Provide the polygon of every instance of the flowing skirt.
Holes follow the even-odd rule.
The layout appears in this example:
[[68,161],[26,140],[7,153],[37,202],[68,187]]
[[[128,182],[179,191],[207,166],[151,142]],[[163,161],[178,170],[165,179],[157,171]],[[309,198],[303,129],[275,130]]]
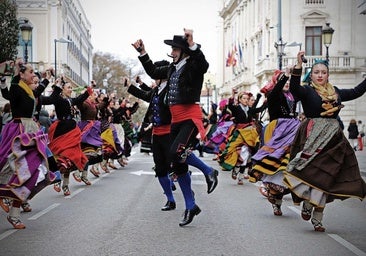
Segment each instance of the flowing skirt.
[[294,203],[298,204],[303,200],[308,200],[317,207],[325,207],[325,204],[331,202],[335,199],[359,198],[361,200],[365,199],[366,191],[366,185],[360,174],[358,163],[353,149],[346,138],[336,119],[326,118],[309,118],[301,124],[297,132],[290,154],[290,161],[284,174],[284,182],[291,191]]
[[102,149],[103,141],[101,135],[101,122],[97,120],[82,120],[78,122],[78,126],[81,131],[81,148],[83,152],[88,158],[88,164],[90,165],[98,163],[102,161]]
[[50,140],[49,147],[63,168],[60,169],[61,172],[70,172],[74,169],[83,170],[88,160],[81,148],[81,132],[79,128],[74,120],[58,120],[51,125],[49,131],[49,138]]
[[257,130],[254,125],[250,125],[243,128],[239,128],[234,130],[232,135],[229,137],[229,141],[226,145],[225,149],[220,156],[220,160],[219,163],[223,170],[230,171],[237,165],[239,158],[242,146],[245,145],[252,150],[251,155],[255,150],[255,149],[259,144],[259,135]]
[[0,159],[1,164],[0,179],[0,197],[5,197],[17,200],[24,201],[30,199],[45,187],[53,182],[57,177],[54,173],[49,171],[47,151],[48,136],[44,133],[32,119],[26,118],[20,120],[14,120],[6,125],[3,130],[3,136],[0,147],[1,151]]

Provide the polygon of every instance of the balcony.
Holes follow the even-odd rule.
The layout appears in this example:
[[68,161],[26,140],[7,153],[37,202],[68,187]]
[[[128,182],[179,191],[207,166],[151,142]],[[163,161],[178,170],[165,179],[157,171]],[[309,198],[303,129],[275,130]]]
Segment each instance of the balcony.
[[[329,57],[329,68],[333,71],[359,71],[361,67],[362,68],[366,70],[366,58],[364,57],[360,57],[350,56],[346,54],[345,55]],[[324,56],[307,56],[305,57],[308,59],[308,63],[304,66],[307,67],[311,67],[314,63],[316,59],[325,59]],[[283,59],[283,67],[284,67],[290,64],[290,65],[294,65],[296,62],[296,57],[288,57],[284,56]]]

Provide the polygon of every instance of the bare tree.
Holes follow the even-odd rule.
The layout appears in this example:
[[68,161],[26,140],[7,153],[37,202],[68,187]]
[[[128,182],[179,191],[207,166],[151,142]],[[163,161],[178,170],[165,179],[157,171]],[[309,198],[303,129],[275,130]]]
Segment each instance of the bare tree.
[[[137,73],[133,72],[139,64],[138,60],[133,60],[129,59],[122,61],[115,56],[109,53],[96,52],[93,56],[93,80],[96,82],[97,88],[106,90],[107,94],[115,93],[117,98],[116,100],[125,98],[129,98],[133,102],[139,100],[127,93],[127,87],[125,87],[123,82],[123,78],[126,77],[133,79],[138,75],[141,75],[143,71],[141,69],[136,72]],[[141,101],[138,111],[132,116],[133,122],[141,122],[146,111],[147,105]]]

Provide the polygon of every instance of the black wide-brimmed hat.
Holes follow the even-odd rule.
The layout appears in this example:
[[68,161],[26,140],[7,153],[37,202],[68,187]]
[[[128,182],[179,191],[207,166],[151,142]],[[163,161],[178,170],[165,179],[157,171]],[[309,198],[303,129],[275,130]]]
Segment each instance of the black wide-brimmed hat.
[[174,35],[173,40],[164,40],[164,43],[173,47],[181,48],[184,52],[189,52],[189,46],[187,41],[184,35]]

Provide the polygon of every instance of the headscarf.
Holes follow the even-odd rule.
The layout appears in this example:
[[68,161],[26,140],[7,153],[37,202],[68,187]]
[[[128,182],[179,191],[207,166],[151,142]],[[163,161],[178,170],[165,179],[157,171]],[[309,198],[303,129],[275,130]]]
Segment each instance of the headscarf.
[[227,104],[228,100],[226,99],[222,99],[219,103],[219,104],[220,109],[223,109]]
[[320,86],[315,83],[310,79],[310,75],[314,66],[318,64],[322,64],[326,66],[329,72],[328,62],[327,60],[317,59],[315,59],[313,65],[312,65],[310,70],[308,71],[304,77],[303,82],[308,82],[311,87],[313,87],[322,99],[322,100],[326,102],[333,101],[337,100],[337,95],[336,95],[334,87],[329,82],[324,86]]
[[302,81],[306,83],[310,83],[311,82],[311,78],[310,77],[313,67],[318,64],[322,64],[326,66],[328,69],[329,71],[329,64],[327,60],[318,59],[314,59],[314,63],[312,65],[310,69],[308,69]]
[[331,116],[343,106],[342,104],[337,104],[338,95],[337,95],[333,85],[328,82],[323,86],[321,86],[315,83],[310,79],[310,75],[314,66],[318,64],[322,64],[326,66],[327,67],[329,72],[328,62],[327,60],[315,59],[315,60],[310,70],[308,71],[303,80],[304,82],[308,82],[311,87],[313,87],[318,94],[322,99],[323,103],[322,104],[322,108],[326,110],[320,114],[322,115],[320,116]]
[[277,83],[279,77],[282,72],[281,70],[275,70],[273,75],[271,79],[266,85],[261,88],[260,92],[264,94],[266,94],[270,92],[274,87]]

